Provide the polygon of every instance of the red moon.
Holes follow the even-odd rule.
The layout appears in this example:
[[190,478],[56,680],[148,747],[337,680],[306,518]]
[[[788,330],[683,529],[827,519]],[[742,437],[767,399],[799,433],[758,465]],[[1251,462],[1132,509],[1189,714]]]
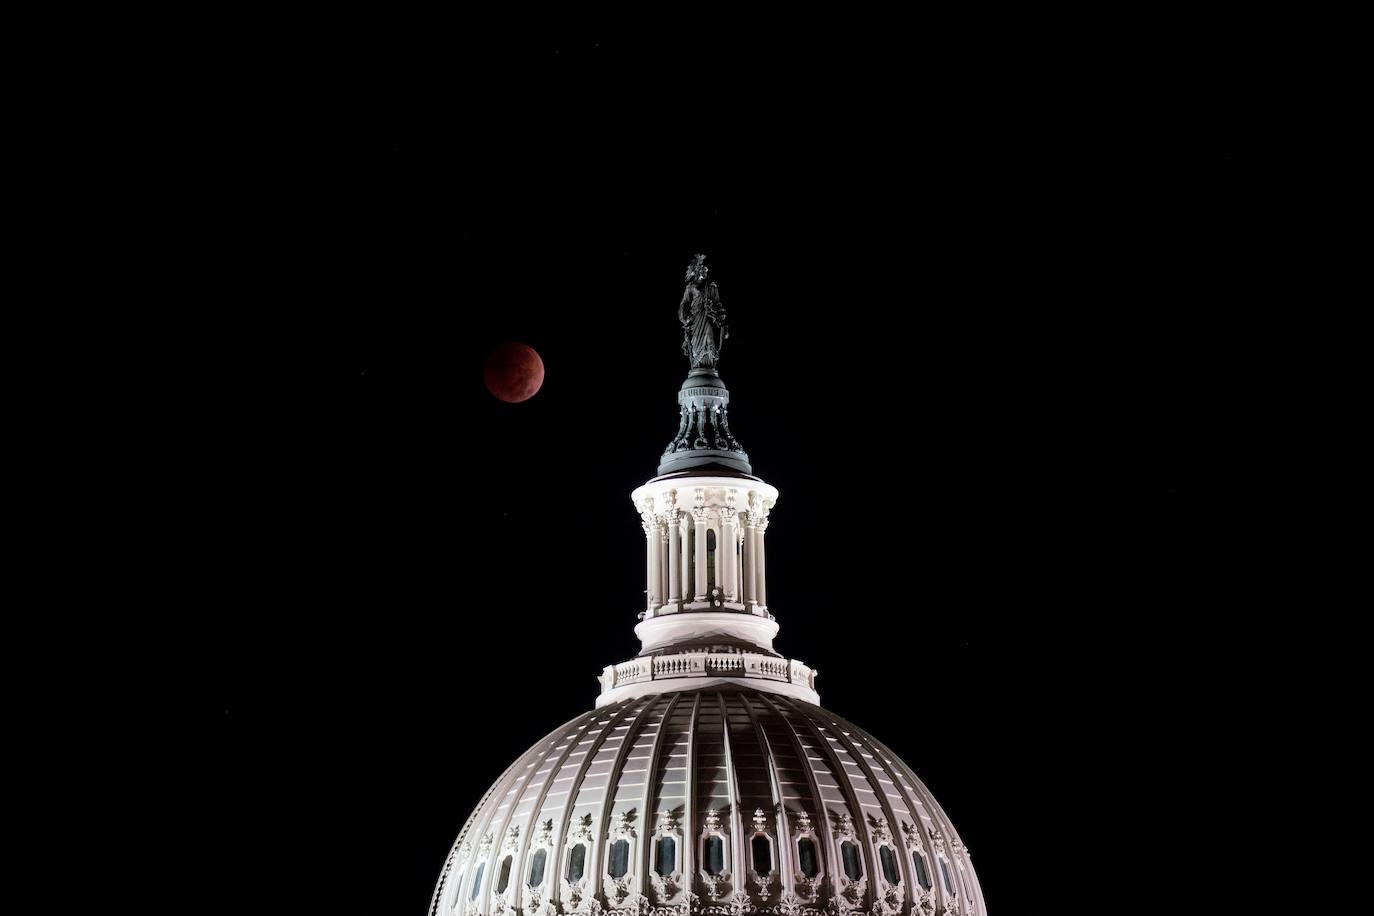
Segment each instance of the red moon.
[[508,342],[497,347],[490,355],[485,365],[484,378],[487,388],[497,399],[510,403],[518,403],[528,400],[540,390],[544,377],[544,365],[538,353],[532,348],[522,343]]

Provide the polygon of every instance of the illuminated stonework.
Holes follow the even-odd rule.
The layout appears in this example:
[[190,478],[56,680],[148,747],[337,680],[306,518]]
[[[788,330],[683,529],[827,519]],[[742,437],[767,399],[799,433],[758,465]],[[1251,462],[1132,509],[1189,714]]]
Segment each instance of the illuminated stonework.
[[[970,916],[987,912],[968,852],[937,802],[909,768],[879,741],[819,705],[814,668],[778,654],[771,644],[779,628],[767,601],[765,533],[779,492],[755,475],[710,398],[729,399],[714,367],[725,332],[717,289],[704,295],[719,328],[684,326],[694,374],[684,386],[682,425],[656,476],[630,495],[645,533],[645,605],[635,630],[642,647],[636,658],[604,667],[596,708],[553,731],[507,769],[470,815],[452,848],[432,897],[430,916],[480,916],[618,913],[627,916],[714,914]],[[704,277],[689,270],[685,304]]]

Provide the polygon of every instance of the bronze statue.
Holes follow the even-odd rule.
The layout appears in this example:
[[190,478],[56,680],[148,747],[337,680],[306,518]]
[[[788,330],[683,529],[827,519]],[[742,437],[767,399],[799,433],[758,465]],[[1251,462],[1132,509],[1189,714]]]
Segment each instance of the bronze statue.
[[715,368],[723,341],[728,335],[725,312],[715,283],[709,280],[709,268],[704,265],[705,255],[697,254],[689,265],[685,277],[686,286],[679,307],[679,318],[684,330],[683,353],[689,356],[692,368]]

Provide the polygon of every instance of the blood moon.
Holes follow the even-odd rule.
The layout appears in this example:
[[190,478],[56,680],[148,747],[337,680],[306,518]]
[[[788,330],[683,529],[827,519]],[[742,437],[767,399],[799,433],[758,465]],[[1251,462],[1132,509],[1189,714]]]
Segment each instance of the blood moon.
[[485,385],[497,399],[510,403],[518,403],[528,400],[540,390],[544,377],[544,366],[539,354],[532,348],[519,342],[506,342],[495,348],[487,359],[484,370]]

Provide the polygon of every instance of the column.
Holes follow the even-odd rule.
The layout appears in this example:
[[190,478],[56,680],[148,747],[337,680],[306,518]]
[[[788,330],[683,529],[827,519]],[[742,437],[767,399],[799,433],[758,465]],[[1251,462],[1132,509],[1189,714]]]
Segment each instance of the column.
[[752,512],[745,512],[744,517],[744,523],[742,545],[743,587],[741,599],[747,606],[753,604],[755,600],[754,551],[754,525],[755,517]]
[[766,514],[756,529],[757,544],[756,557],[756,599],[758,606],[763,607],[767,606],[766,587],[766,573],[764,535],[768,522]]
[[735,530],[736,538],[735,546],[736,548],[735,561],[736,583],[735,588],[737,601],[742,603],[744,599],[744,580],[743,563],[744,557],[743,550],[744,532],[737,519]]
[[736,589],[737,575],[735,568],[736,514],[733,510],[725,509],[721,511],[722,527],[722,536],[718,544],[718,551],[722,556],[722,574],[720,578],[722,590],[727,601],[734,602],[738,600]]
[[695,521],[695,601],[704,601],[708,598],[706,594],[707,572],[706,568],[707,556],[706,534],[707,526],[707,509],[697,507],[694,511]]
[[656,604],[656,585],[657,579],[655,570],[657,551],[657,535],[650,513],[645,512],[642,516],[643,520],[642,525],[646,538],[646,617],[651,616]]
[[668,555],[667,559],[669,567],[668,603],[675,608],[681,597],[680,525],[680,510],[673,510],[667,514],[668,534]]
[[691,530],[682,531],[682,521],[689,519],[689,515],[684,512],[679,522],[680,536],[682,540],[680,554],[680,577],[682,597],[684,601],[690,600],[694,593],[694,582],[691,571],[694,549],[689,547]]
[[658,579],[659,585],[660,605],[666,605],[667,601],[666,596],[668,592],[668,583],[670,576],[668,550],[668,543],[669,537],[666,524],[660,518],[656,533],[659,550]]

